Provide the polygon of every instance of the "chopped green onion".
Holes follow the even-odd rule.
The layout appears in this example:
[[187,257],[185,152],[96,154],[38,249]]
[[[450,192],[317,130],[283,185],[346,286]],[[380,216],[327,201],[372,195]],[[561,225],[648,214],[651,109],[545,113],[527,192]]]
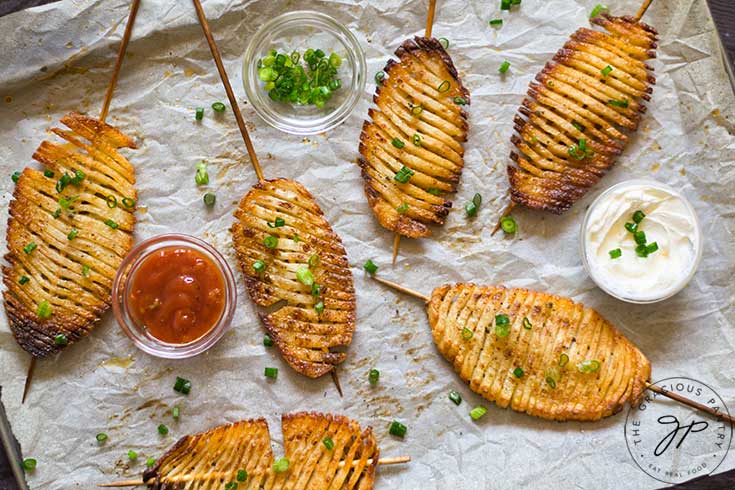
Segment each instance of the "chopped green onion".
[[334,442],[332,438],[331,437],[327,437],[323,439],[323,443],[326,448],[331,451],[332,450],[334,449]]
[[317,313],[320,314],[324,311],[325,307],[324,303],[321,301],[314,305],[314,308]]
[[466,99],[462,97],[455,97],[453,100],[454,103],[458,105],[466,105],[467,103]]
[[157,428],[157,430],[159,434],[164,436],[168,434],[169,430],[167,426],[163,424],[160,424]]
[[608,8],[604,5],[600,4],[597,4],[592,10],[590,15],[590,19],[591,19],[598,16],[599,15],[604,12],[608,12]]
[[205,162],[201,162],[196,164],[196,168],[195,181],[197,185],[205,185],[209,184],[209,176],[207,170],[207,165]]
[[395,420],[391,424],[389,430],[389,434],[402,438],[404,438],[407,432],[407,427],[403,424]]
[[560,367],[564,367],[569,361],[569,356],[565,353],[560,354],[560,355],[558,363]]
[[532,324],[528,318],[529,317],[524,317],[523,322],[523,326],[524,328],[529,330],[532,329]]
[[510,322],[508,316],[504,314],[500,314],[495,316],[495,334],[499,337],[507,337],[510,333]]
[[448,49],[449,45],[449,41],[447,38],[441,37],[443,38],[439,38],[438,40],[441,45],[445,50]]
[[149,468],[154,466],[156,462],[155,458],[151,457],[146,461],[146,466],[149,467]]
[[644,244],[639,244],[638,246],[637,244],[635,251],[637,256],[642,258],[646,258],[648,255],[647,246]]
[[[50,318],[52,313],[52,309],[50,304],[47,300],[43,300],[39,303],[37,312],[38,316],[42,319],[46,319]],[[59,336],[57,335],[55,338],[55,343],[58,345],[65,345],[63,344],[59,344],[58,341]],[[66,338],[64,335],[64,339]],[[64,334],[59,334],[62,335]]]
[[103,223],[113,229],[117,229],[119,226],[119,224],[112,220],[108,219]]
[[633,219],[634,223],[638,224],[644,219],[646,215],[640,210],[636,210],[633,215]]
[[273,379],[277,379],[278,373],[278,368],[268,367],[264,368],[264,373],[265,377]]
[[393,146],[399,149],[403,148],[405,145],[403,141],[396,137],[391,142]]
[[607,77],[613,69],[610,65],[608,65],[602,69],[601,72],[604,77]]
[[423,111],[423,106],[421,105],[416,105],[412,107],[411,108],[411,113],[416,116],[420,115]]
[[267,248],[271,248],[271,249],[276,247],[278,243],[278,237],[274,235],[268,235],[263,239],[263,243]]
[[82,266],[82,275],[85,277],[89,277],[90,269],[90,267],[86,264]]
[[475,407],[470,411],[470,417],[474,420],[478,420],[484,416],[487,412],[487,408],[481,405],[479,405]]
[[17,183],[21,175],[21,172],[19,171],[15,171],[11,176],[12,181],[15,183]]
[[548,386],[553,389],[556,388],[558,382],[561,376],[559,368],[554,366],[546,370],[545,376],[545,380]]
[[627,108],[629,107],[629,103],[628,99],[624,100],[611,99],[607,101],[610,105],[622,108]]
[[408,211],[409,207],[410,206],[406,203],[403,203],[397,207],[396,210],[399,214],[404,214]]
[[132,450],[129,450],[127,454],[129,459],[132,461],[138,460],[137,459],[138,455],[136,454],[138,453]]
[[173,389],[175,391],[187,395],[190,393],[192,384],[189,380],[177,376]]
[[292,238],[292,240],[296,243],[297,243],[301,240],[300,239],[297,233],[295,233]]
[[513,371],[513,375],[517,377],[517,378],[521,378],[524,374],[524,370],[522,368],[518,367],[516,367]]
[[657,242],[653,242],[651,243],[646,245],[646,250],[647,254],[650,254],[655,252],[658,251],[659,248]]
[[108,435],[104,433],[98,433],[96,436],[96,440],[101,443],[102,442],[106,441],[108,439]]
[[513,234],[517,232],[517,224],[512,216],[505,216],[501,218],[500,223],[502,230],[507,234]]
[[212,109],[216,112],[221,113],[225,111],[226,107],[224,103],[220,102],[216,102],[212,104]]
[[106,198],[106,203],[109,209],[110,208],[116,208],[118,203],[117,202],[117,198],[113,195],[108,195]]
[[284,219],[280,217],[276,217],[273,223],[269,221],[267,221],[267,226],[270,228],[274,228],[281,227],[285,226],[285,221]]
[[206,206],[210,207],[214,206],[214,205],[216,201],[216,195],[213,193],[205,193],[203,197],[203,201]]
[[371,369],[369,372],[369,377],[368,375],[369,382],[371,385],[375,385],[379,382],[380,372],[376,369]]
[[549,387],[553,389],[556,388],[556,381],[552,378],[547,376],[545,381]]
[[315,283],[312,284],[311,291],[312,296],[317,297],[319,297],[321,294],[321,286],[315,282]]
[[482,200],[482,196],[477,192],[473,197],[472,201],[466,203],[464,207],[466,212],[466,216],[471,217],[476,216],[478,210],[481,204]]
[[511,5],[519,5],[521,4],[521,0],[511,0]]
[[573,120],[571,123],[578,131],[583,132],[584,132],[585,128],[580,124],[576,121]]
[[233,481],[225,483],[224,490],[237,490],[238,488],[238,483]]
[[473,331],[466,327],[463,327],[461,334],[463,340],[470,340],[473,336]]
[[493,19],[489,21],[489,25],[494,27],[498,27],[503,25],[503,20],[501,19]]
[[438,196],[441,194],[441,190],[437,188],[433,187],[430,187],[426,189],[426,192],[433,195]]
[[368,259],[365,263],[363,267],[365,271],[366,271],[370,274],[375,274],[376,271],[377,273],[378,267],[371,259]]
[[68,345],[68,338],[63,334],[58,334],[54,336],[54,341],[55,345],[62,346]]
[[204,115],[204,108],[202,107],[197,107],[195,110],[195,120],[200,121],[203,119]]
[[501,4],[500,6],[501,10],[510,10],[511,6],[511,0],[501,0]]
[[54,176],[55,175],[53,171],[47,169],[43,171],[45,177],[49,178],[53,178]]
[[380,71],[375,74],[375,82],[378,84],[382,84],[384,81],[386,76],[385,72],[381,71]]
[[180,416],[180,407],[177,405],[172,408],[172,418],[176,420],[179,420]]
[[31,242],[26,245],[23,248],[24,251],[27,255],[34,251],[37,247],[36,243],[35,242]]
[[61,214],[62,211],[61,208],[57,208],[57,210],[52,213],[52,217],[55,217],[53,218],[58,219]]
[[450,90],[451,85],[449,81],[447,80],[443,80],[437,88],[438,93],[444,93]]
[[311,286],[314,282],[314,278],[311,270],[306,267],[302,267],[296,270],[296,275],[297,279],[303,284],[307,286]]
[[320,256],[316,254],[312,254],[308,260],[308,264],[309,268],[313,268],[319,265],[320,261]]
[[60,193],[71,181],[71,177],[65,172],[56,183],[56,191]]
[[68,234],[67,236],[68,240],[72,240],[78,235],[79,231],[75,229],[72,229]]
[[422,146],[421,141],[422,140],[421,136],[417,133],[416,132],[413,136],[413,144],[416,146]]
[[34,470],[37,466],[37,460],[32,458],[25,458],[22,463],[23,467],[26,471],[30,471]]
[[406,166],[402,166],[402,167],[394,176],[394,180],[404,184],[408,182],[415,173],[415,172]]
[[74,171],[74,176],[70,179],[70,183],[71,183],[78,186],[86,177],[86,175],[83,171],[76,169]]
[[126,197],[122,199],[123,206],[128,209],[134,208],[137,204],[135,200],[131,198]]
[[31,280],[26,276],[21,276],[18,281],[20,285],[23,285],[29,282]]
[[510,67],[510,62],[506,61],[504,61],[500,66],[498,71],[499,71],[500,74],[504,74],[507,72]]
[[273,463],[272,467],[273,471],[277,473],[281,473],[287,471],[289,467],[289,461],[286,457],[281,457]]
[[579,371],[586,374],[596,372],[600,367],[600,362],[597,360],[586,360],[576,364]]
[[626,230],[630,232],[631,233],[635,233],[635,232],[637,229],[637,224],[628,222],[626,222],[624,226]]
[[75,201],[79,199],[81,197],[78,195],[74,196],[70,196],[69,198],[59,198],[58,203],[61,208],[65,210],[70,208],[71,204]]
[[260,260],[256,260],[253,264],[252,266],[256,273],[261,273],[266,269],[266,265],[264,261]]
[[453,390],[449,392],[448,396],[450,400],[451,401],[456,405],[460,405],[462,401],[462,398],[460,393],[456,391]]
[[236,480],[239,482],[244,482],[248,479],[248,474],[246,470],[242,469],[240,469],[239,471],[238,469],[236,476]]
[[622,250],[619,248],[608,251],[610,252],[609,253],[610,257],[612,259],[620,258],[622,255]]
[[267,334],[265,334],[263,340],[263,345],[267,347],[270,347],[274,345],[274,342],[271,337]]
[[645,232],[641,230],[636,230],[633,235],[635,242],[639,245],[645,245],[647,242],[647,240]]

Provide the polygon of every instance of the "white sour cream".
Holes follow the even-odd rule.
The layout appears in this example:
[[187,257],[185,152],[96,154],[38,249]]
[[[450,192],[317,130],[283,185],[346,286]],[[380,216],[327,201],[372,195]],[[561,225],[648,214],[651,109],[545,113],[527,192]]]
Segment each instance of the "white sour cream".
[[[621,299],[634,302],[652,302],[668,298],[683,288],[692,276],[701,256],[701,234],[696,215],[691,205],[675,189],[654,181],[633,180],[617,184],[606,191],[595,201],[587,212],[582,231],[583,252],[588,272],[594,281],[604,290]],[[647,243],[657,242],[658,250],[644,258],[637,255],[634,235],[625,228],[625,224],[633,221],[633,215],[638,209],[646,215],[638,226],[646,235]],[[611,258],[610,251],[620,248],[622,255],[618,258]]]

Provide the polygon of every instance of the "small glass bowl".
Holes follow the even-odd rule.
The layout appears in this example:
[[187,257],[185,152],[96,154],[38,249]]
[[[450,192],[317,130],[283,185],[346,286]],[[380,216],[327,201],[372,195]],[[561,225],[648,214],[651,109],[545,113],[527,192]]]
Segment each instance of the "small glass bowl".
[[[192,357],[205,351],[220,340],[231,324],[237,301],[236,283],[232,271],[222,255],[209,244],[195,237],[182,234],[164,234],[146,240],[135,246],[123,261],[114,279],[112,290],[112,306],[115,317],[122,330],[138,348],[156,357],[175,359]],[[168,247],[178,247],[192,249],[210,258],[220,271],[225,285],[225,304],[220,319],[206,334],[191,342],[183,344],[176,344],[164,342],[150,335],[144,326],[136,323],[131,313],[126,292],[135,274],[145,258],[159,249]]]
[[[276,129],[296,135],[308,135],[324,132],[342,123],[351,113],[362,96],[366,81],[366,66],[365,55],[355,36],[342,24],[329,16],[315,11],[293,11],[278,16],[265,23],[254,35],[246,49],[243,59],[242,75],[244,88],[248,99],[261,118]],[[258,77],[257,63],[273,49],[289,54],[295,50],[302,54],[308,48],[323,50],[327,56],[333,51],[343,59],[337,74],[343,84],[320,109],[313,105],[301,106],[272,100],[264,88],[264,83]]]
[[[637,304],[647,304],[659,302],[674,296],[686,287],[696,273],[702,258],[703,248],[703,237],[698,217],[695,210],[689,201],[681,192],[666,184],[652,179],[632,179],[617,183],[600,193],[591,204],[587,210],[580,229],[580,253],[584,267],[588,275],[598,287],[610,295],[625,302]],[[606,197],[613,192],[625,188],[642,184],[661,189],[681,199],[693,218],[696,237],[694,256],[686,275],[682,277],[676,285],[658,296],[647,298],[628,297],[605,284],[603,280],[594,273],[587,254],[587,236],[586,231],[589,220],[597,206]]]

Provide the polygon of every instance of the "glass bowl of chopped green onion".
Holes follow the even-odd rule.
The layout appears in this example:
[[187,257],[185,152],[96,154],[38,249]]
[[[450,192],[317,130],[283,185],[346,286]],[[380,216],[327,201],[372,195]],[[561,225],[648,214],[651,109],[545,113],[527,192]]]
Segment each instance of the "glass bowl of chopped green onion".
[[264,24],[252,38],[244,54],[242,71],[244,88],[248,99],[256,111],[268,124],[284,132],[301,135],[317,134],[333,128],[342,123],[350,114],[362,96],[366,78],[366,65],[364,53],[356,38],[343,24],[329,16],[316,11],[293,11],[281,15]]

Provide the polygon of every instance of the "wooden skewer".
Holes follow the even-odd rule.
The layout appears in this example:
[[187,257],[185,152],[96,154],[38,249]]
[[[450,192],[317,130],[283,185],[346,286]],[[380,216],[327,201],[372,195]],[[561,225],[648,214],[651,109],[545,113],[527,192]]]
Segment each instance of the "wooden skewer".
[[515,201],[511,201],[506,207],[505,209],[499,218],[494,228],[491,233],[491,237],[492,236],[500,229],[502,220],[504,218],[510,214],[516,205]]
[[644,0],[643,3],[639,9],[635,16],[635,21],[640,21],[643,16],[653,0]]
[[394,266],[396,262],[397,257],[400,243],[401,235],[397,232],[394,236],[393,246],[392,261],[392,266]]
[[[139,8],[140,0],[133,0],[117,57],[113,70],[112,76],[108,85],[100,114],[99,119],[104,122],[107,116],[112,98],[119,76],[121,68],[130,38],[137,13]],[[37,360],[36,356],[32,356],[27,373],[21,403],[24,403],[30,390]]]
[[259,182],[265,181],[259,161],[250,138],[227,74],[224,67],[220,54],[212,34],[202,6],[200,0],[193,0],[197,15],[201,26],[208,43],[217,68],[239,128],[246,146],[251,162]]
[[691,400],[673,392],[667,390],[656,385],[649,385],[647,389],[683,404],[710,414],[720,420],[723,420],[735,425],[735,418],[725,413],[695,401]]
[[383,279],[375,276],[371,276],[374,280],[382,284],[401,292],[422,300],[427,303],[430,301],[430,297],[416,291],[410,289],[394,282]]
[[335,365],[330,373],[332,378],[333,382],[335,385],[340,396],[341,397],[343,397],[343,394],[338,376],[337,370],[337,366]]
[[110,82],[108,86],[99,119],[104,122],[107,116],[114,90],[118,80],[120,71],[131,35],[136,16],[138,11],[140,0],[133,0],[123,36]]
[[[155,480],[152,479],[147,482],[140,480],[127,480],[109,483],[98,484],[97,487],[117,487],[140,486],[152,484]],[[407,463],[411,461],[410,456],[398,456],[400,457],[384,458],[378,460],[378,465],[390,465]],[[210,475],[217,478],[226,478],[232,476],[232,473],[221,473]],[[179,481],[186,481],[181,477],[178,480],[174,479],[168,480],[172,483]],[[371,458],[367,460],[367,464],[369,465],[373,463],[373,459]],[[344,461],[341,461],[338,466],[344,466]],[[356,465],[360,461],[353,461],[352,465]]]

